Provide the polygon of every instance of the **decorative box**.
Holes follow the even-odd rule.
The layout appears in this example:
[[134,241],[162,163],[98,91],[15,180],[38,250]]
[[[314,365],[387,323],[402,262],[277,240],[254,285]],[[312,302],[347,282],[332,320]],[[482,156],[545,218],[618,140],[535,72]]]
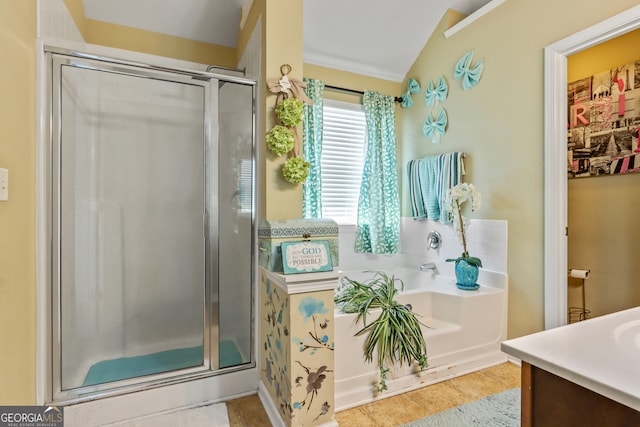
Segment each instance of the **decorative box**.
[[260,223],[258,228],[259,250],[259,264],[267,270],[277,272],[283,272],[282,253],[281,244],[284,242],[307,241],[315,241],[322,240],[328,242],[333,268],[337,268],[339,259],[338,240],[338,226],[336,222],[330,219],[290,219],[288,220],[264,220]]

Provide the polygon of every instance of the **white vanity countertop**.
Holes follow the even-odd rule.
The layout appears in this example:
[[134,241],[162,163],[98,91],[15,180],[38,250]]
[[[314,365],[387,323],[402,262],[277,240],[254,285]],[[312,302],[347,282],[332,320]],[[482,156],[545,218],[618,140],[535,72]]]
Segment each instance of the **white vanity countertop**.
[[507,353],[533,365],[634,409],[640,412],[640,307],[627,310],[509,340],[502,343],[502,350]]

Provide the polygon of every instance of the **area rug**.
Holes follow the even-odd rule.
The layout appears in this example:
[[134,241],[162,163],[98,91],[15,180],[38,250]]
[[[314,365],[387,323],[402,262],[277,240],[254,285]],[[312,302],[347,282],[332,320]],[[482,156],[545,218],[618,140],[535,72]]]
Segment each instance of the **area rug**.
[[[176,349],[145,355],[119,358],[101,361],[91,366],[84,381],[83,386],[93,385],[147,375],[198,366],[203,363],[203,346]],[[232,366],[243,363],[242,357],[232,340],[224,340],[220,342],[219,355],[219,363],[221,368]]]
[[170,427],[181,426],[198,427],[202,426],[213,427],[229,427],[230,425],[226,403],[217,403],[200,406],[183,408],[160,413],[105,425],[109,427]]
[[463,427],[472,426],[495,427],[512,426],[516,427],[520,425],[520,388],[514,388],[506,391],[488,396],[479,400],[468,403],[421,419],[404,425],[401,427]]

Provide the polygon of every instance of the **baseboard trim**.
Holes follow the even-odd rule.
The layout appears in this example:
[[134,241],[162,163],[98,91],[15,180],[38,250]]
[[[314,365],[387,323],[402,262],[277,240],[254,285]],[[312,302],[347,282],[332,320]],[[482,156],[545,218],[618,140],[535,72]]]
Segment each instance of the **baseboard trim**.
[[[270,421],[273,427],[287,427],[272,399],[262,380],[260,380],[258,386],[258,395],[260,399]],[[332,419],[328,422],[318,425],[318,427],[340,427],[333,416]]]
[[270,395],[261,379],[258,385],[258,395],[268,417],[273,427],[287,427]]

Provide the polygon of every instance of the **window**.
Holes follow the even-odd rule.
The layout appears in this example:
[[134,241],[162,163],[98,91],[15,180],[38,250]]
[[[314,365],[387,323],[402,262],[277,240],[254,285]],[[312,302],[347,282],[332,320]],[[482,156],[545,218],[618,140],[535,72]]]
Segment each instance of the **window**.
[[363,105],[328,100],[324,100],[323,111],[323,138],[321,158],[322,202],[322,217],[331,218],[340,224],[357,224],[357,209],[362,175],[366,134],[366,123]]

